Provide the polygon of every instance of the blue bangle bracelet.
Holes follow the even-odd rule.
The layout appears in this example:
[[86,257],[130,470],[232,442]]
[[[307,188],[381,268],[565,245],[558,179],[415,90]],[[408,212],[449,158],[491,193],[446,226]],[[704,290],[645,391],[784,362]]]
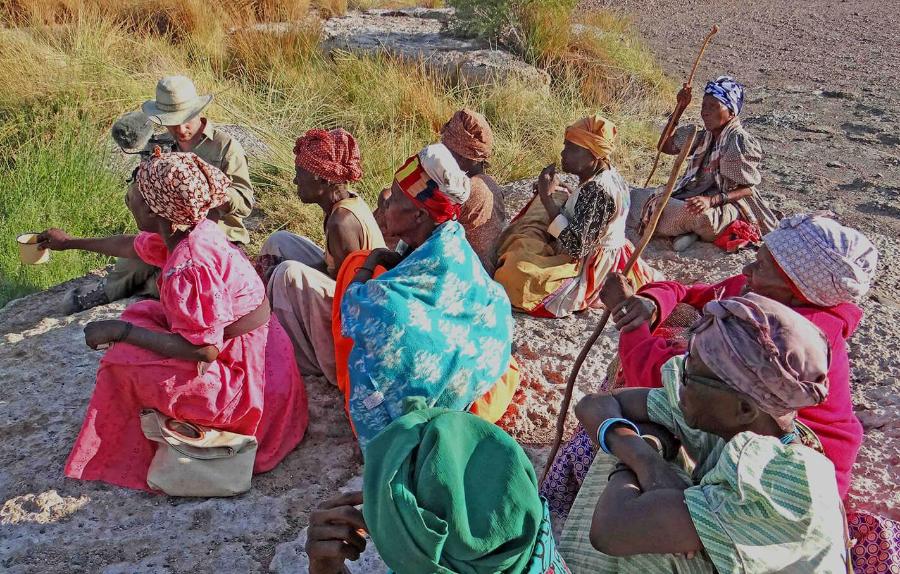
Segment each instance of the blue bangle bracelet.
[[610,427],[616,424],[623,424],[634,430],[636,434],[640,435],[640,431],[636,424],[629,420],[624,418],[617,417],[615,418],[608,418],[602,423],[598,430],[597,437],[602,451],[607,454],[612,454],[608,448],[605,441],[605,437]]

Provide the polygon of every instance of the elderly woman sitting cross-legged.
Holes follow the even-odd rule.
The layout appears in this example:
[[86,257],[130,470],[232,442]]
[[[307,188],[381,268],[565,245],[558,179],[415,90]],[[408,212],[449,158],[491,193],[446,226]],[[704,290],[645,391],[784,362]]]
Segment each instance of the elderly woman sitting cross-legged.
[[[742,572],[753,574],[784,572],[832,573],[845,572],[844,519],[831,462],[822,454],[814,433],[796,420],[796,410],[824,402],[828,389],[829,344],[814,325],[784,305],[753,293],[706,304],[702,320],[694,327],[687,354],[670,359],[662,368],[663,389],[626,389],[584,398],[576,409],[576,415],[604,453],[597,456],[580,491],[561,537],[561,553],[574,573],[683,573]],[[680,444],[693,466],[688,475],[684,467],[668,462]]]
[[[561,158],[562,170],[579,177],[579,187],[570,192],[560,185],[553,165],[544,169],[535,185],[537,193],[503,233],[498,242],[498,267],[494,277],[506,290],[514,307],[530,314],[543,317],[560,317],[602,304],[597,294],[607,273],[623,269],[634,248],[625,235],[626,218],[629,211],[630,199],[627,184],[610,162],[617,130],[611,122],[599,116],[588,116],[567,128]],[[656,272],[640,259],[629,275],[638,286],[658,278]]]
[[158,281],[160,301],[146,300],[130,304],[119,320],[90,322],[85,329],[86,343],[93,348],[111,345],[101,360],[96,385],[80,433],[65,465],[66,477],[88,480],[100,480],[124,487],[149,490],[147,475],[157,446],[142,433],[141,409],[152,409],[180,421],[255,437],[259,443],[253,472],[272,470],[302,439],[308,422],[306,393],[286,334],[270,311],[264,288],[250,261],[206,215],[226,199],[227,176],[192,153],[161,153],[142,161],[126,200],[141,233],[98,239],[75,239],[56,229],[40,234],[44,246],[51,249],[82,249],[112,256],[137,258],[162,269]]
[[[765,234],[773,229],[778,219],[757,190],[761,177],[758,167],[763,154],[759,141],[746,131],[739,118],[744,102],[744,86],[728,76],[722,76],[705,85],[701,114],[703,128],[694,141],[688,167],[675,188],[672,197],[665,207],[655,232],[658,236],[677,237],[672,246],[678,251],[686,249],[698,239],[712,243],[739,219],[746,226],[742,233],[749,239],[756,233]],[[641,226],[646,225],[659,205],[662,191],[654,189],[633,189],[632,193],[633,215],[641,214]],[[674,131],[667,141],[662,142],[662,152],[673,155],[679,153],[693,127],[685,126]],[[691,102],[691,88],[686,85],[678,95],[679,102],[684,108]]]
[[461,410],[472,409],[492,422],[500,418],[507,407],[519,378],[513,366],[510,377],[512,324],[510,304],[502,288],[489,278],[455,218],[469,193],[469,181],[445,146],[435,143],[408,159],[395,175],[392,192],[382,209],[388,230],[403,239],[404,253],[383,249],[352,254],[345,261],[338,278],[335,299],[335,331],[338,386],[344,391],[350,419],[363,446],[388,424],[403,413],[408,398],[420,399],[425,405]]

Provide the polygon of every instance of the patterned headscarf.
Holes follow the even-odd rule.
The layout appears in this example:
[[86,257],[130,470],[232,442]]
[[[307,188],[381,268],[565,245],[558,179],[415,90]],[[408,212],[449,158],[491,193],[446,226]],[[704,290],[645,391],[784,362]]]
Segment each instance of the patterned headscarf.
[[763,410],[783,424],[793,420],[796,410],[819,404],[827,398],[830,355],[828,343],[821,331],[809,321],[785,305],[754,293],[743,296],[711,301],[705,305],[703,316],[694,327],[690,348],[725,384],[751,398]]
[[427,210],[435,222],[439,224],[458,218],[461,205],[468,199],[471,189],[470,179],[458,166],[450,151],[442,144],[434,144],[428,146],[416,155],[409,158],[395,174],[395,180],[399,186],[413,201],[417,205]]
[[617,128],[613,122],[598,115],[584,117],[565,129],[565,139],[590,151],[595,158],[606,161],[615,149],[615,139],[617,135]]
[[341,128],[329,131],[318,129],[308,130],[303,137],[297,139],[294,148],[295,164],[321,178],[333,183],[345,183],[357,181],[362,177],[360,154],[357,143],[350,133]]
[[763,237],[763,241],[781,269],[803,298],[818,306],[829,307],[845,302],[855,302],[866,294],[874,277],[878,259],[878,250],[860,231],[842,225],[829,217],[827,213],[799,214],[782,220],[778,228]]
[[415,411],[395,420],[371,441],[366,452],[364,476],[363,513],[371,538],[387,566],[398,571],[440,573],[460,572],[563,573],[568,571],[555,549],[546,506],[539,497],[534,469],[521,447],[501,429],[470,413],[435,408]]
[[441,142],[458,155],[474,161],[485,161],[492,155],[493,137],[492,129],[484,116],[469,109],[464,109],[456,112],[452,117],[443,127],[441,133]]
[[157,147],[152,155],[142,161],[138,167],[135,180],[139,192],[151,211],[177,225],[189,227],[195,225],[205,218],[209,210],[222,204],[227,199],[226,190],[231,184],[230,178],[217,168],[209,164],[193,153],[176,152],[164,153]]
[[733,77],[727,76],[720,76],[715,80],[708,82],[704,90],[705,94],[711,95],[719,101],[736,115],[738,115],[743,107],[745,86],[737,82]]

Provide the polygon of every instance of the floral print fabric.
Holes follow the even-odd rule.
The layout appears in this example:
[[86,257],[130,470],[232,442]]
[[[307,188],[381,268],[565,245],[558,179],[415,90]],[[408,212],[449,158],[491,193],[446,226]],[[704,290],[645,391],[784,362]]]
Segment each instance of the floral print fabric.
[[425,406],[463,410],[492,387],[508,368],[511,350],[512,320],[510,303],[502,287],[490,278],[466,240],[462,226],[453,220],[438,227],[427,241],[417,248],[393,269],[364,283],[352,283],[341,300],[341,332],[355,342],[348,363],[350,383],[349,411],[362,447],[393,420],[404,414],[407,398],[425,402]]
[[210,209],[217,207],[227,200],[226,190],[231,184],[231,180],[222,171],[206,162],[193,153],[172,152],[163,154],[158,147],[152,156],[142,161],[137,170],[136,179],[138,190],[151,211],[177,225],[193,226],[205,218]]

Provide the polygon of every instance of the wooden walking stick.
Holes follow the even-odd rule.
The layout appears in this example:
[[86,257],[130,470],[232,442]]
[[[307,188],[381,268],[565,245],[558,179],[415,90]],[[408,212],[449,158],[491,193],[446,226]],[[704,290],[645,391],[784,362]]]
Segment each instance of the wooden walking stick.
[[[682,105],[677,105],[675,110],[670,116],[657,144],[657,151],[650,173],[645,182],[644,187],[646,188],[655,173],[665,142],[669,139],[676,125],[685,109]],[[714,24],[706,37],[696,58],[685,85],[689,86],[691,85],[699,63],[706,48],[714,36],[718,31],[718,25]]]
[[[541,484],[545,479],[560,447],[565,429],[566,421],[575,383],[581,368],[588,354],[605,327],[610,317],[611,310],[605,309],[598,324],[579,354],[568,377],[557,423],[555,440],[541,478]],[[646,228],[642,238],[621,272],[627,277],[652,238],[662,213],[672,194],[679,174],[681,166],[691,148],[697,132],[697,127],[693,126],[688,138],[677,157],[673,166],[663,195]]]

